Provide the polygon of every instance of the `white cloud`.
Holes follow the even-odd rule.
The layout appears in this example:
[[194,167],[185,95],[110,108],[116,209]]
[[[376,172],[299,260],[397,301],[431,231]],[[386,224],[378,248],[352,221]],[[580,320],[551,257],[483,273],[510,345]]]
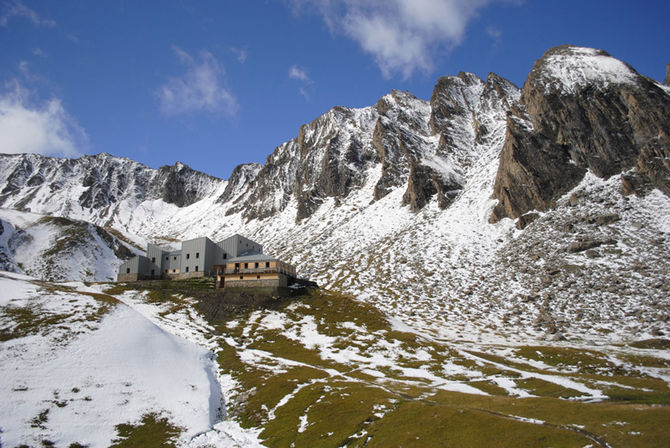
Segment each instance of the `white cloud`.
[[248,56],[246,47],[239,48],[235,47],[234,46],[231,50],[236,56],[238,63],[243,64],[246,62],[247,56]]
[[304,69],[299,67],[296,65],[292,65],[289,69],[289,70],[288,74],[289,78],[307,82],[311,81],[307,73]]
[[485,31],[488,35],[495,40],[499,40],[502,36],[502,32],[497,28],[492,26],[488,26]]
[[55,155],[71,157],[80,155],[82,150],[88,145],[88,138],[85,132],[77,123],[75,119],[68,114],[58,99],[52,99],[42,104],[35,104],[30,101],[31,92],[21,86],[18,80],[5,84],[4,91],[0,92],[0,153],[37,153],[47,155]]
[[202,111],[232,115],[237,111],[237,101],[230,91],[224,85],[224,77],[225,73],[224,66],[209,52],[205,50],[201,51],[197,60],[179,47],[174,46],[173,50],[180,61],[186,68],[186,72],[183,76],[171,78],[157,90],[156,95],[160,102],[161,111],[166,115],[170,116]]
[[27,77],[30,75],[30,71],[29,67],[30,63],[27,61],[23,60],[19,62],[18,66],[19,70],[23,75]]
[[299,93],[304,97],[306,101],[309,101],[310,95],[309,97],[308,89],[311,91],[314,83],[308,75],[306,70],[294,64],[289,68],[288,75],[289,78],[299,81],[301,85],[299,89]]
[[416,70],[431,72],[434,68],[434,59],[436,51],[440,48],[449,50],[460,43],[463,39],[468,22],[477,16],[478,11],[493,0],[367,0],[363,2],[356,0],[293,0],[293,4],[298,9],[309,6],[317,9],[333,33],[342,33],[359,43],[363,50],[373,57],[385,77],[389,78],[397,73],[408,79]]
[[0,26],[6,27],[12,18],[24,18],[30,21],[36,26],[54,27],[56,24],[55,20],[42,18],[33,10],[24,5],[21,1],[17,0],[8,1],[3,4],[2,13],[0,16]]

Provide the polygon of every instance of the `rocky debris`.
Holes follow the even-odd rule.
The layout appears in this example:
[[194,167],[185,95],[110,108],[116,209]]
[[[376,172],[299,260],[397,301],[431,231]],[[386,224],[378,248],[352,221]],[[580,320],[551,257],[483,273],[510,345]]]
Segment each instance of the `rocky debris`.
[[[670,196],[670,165],[666,162],[670,156],[670,96],[656,83],[640,75],[631,67],[613,58],[604,51],[567,46],[550,49],[535,64],[522,90],[520,108],[513,108],[507,123],[508,129],[494,189],[494,197],[500,201],[492,216],[492,222],[504,217],[515,218],[530,210],[546,210],[553,206],[554,200],[574,187],[582,178],[587,169],[604,178],[635,168],[636,172],[650,179],[655,186]],[[632,184],[624,187],[626,191],[636,190]]]
[[607,225],[611,224],[620,220],[620,217],[618,213],[607,213],[597,216],[595,219],[596,224],[600,226]]
[[634,172],[630,172],[626,174],[622,174],[621,179],[621,191],[623,195],[627,196],[634,195],[643,196],[649,192],[654,187],[650,179],[645,174]]
[[527,227],[530,223],[536,220],[540,216],[538,213],[534,213],[530,212],[520,216],[517,221],[516,223],[516,227],[520,230],[522,230]]
[[572,253],[576,253],[581,252],[604,245],[616,244],[616,241],[612,239],[602,240],[596,239],[589,237],[584,237],[577,241],[572,242],[568,247],[568,252]]

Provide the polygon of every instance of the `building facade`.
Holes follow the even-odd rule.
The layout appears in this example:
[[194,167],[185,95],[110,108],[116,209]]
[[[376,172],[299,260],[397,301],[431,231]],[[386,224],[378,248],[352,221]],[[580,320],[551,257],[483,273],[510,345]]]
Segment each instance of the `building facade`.
[[117,280],[121,282],[166,278],[171,279],[183,279],[216,275],[215,266],[222,266],[230,259],[250,254],[262,254],[262,245],[236,234],[217,243],[206,237],[197,238],[181,242],[181,250],[171,251],[149,243],[145,256],[136,256],[123,263],[119,269]]
[[233,258],[228,261],[217,269],[217,287],[221,288],[274,287],[286,287],[294,283],[297,277],[295,267],[278,259],[261,253],[257,253]]

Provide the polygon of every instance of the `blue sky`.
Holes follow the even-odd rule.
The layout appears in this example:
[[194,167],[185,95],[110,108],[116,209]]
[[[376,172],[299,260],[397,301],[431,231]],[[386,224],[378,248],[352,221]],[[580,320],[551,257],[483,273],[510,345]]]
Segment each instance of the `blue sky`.
[[348,0],[56,1],[0,0],[0,153],[34,152],[67,157],[104,152],[131,158],[155,168],[178,161],[225,179],[238,163],[263,162],[276,146],[297,135],[299,127],[337,105],[360,107],[371,105],[393,89],[407,90],[428,100],[438,77],[469,70],[484,78],[491,71],[521,86],[533,64],[548,48],[567,43],[601,48],[632,65],[642,74],[662,81],[670,58],[670,7],[666,1],[542,0]]

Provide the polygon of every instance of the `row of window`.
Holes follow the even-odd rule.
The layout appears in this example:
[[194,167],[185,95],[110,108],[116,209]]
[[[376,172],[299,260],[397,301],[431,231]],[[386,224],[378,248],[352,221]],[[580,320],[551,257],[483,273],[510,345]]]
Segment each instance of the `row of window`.
[[[254,264],[254,268],[256,269],[259,268],[259,262],[255,262]],[[244,263],[244,269],[249,269],[249,263]],[[265,268],[269,268],[270,266],[270,262],[265,262]],[[235,263],[235,268],[238,268],[239,270],[240,265],[239,263]]]

